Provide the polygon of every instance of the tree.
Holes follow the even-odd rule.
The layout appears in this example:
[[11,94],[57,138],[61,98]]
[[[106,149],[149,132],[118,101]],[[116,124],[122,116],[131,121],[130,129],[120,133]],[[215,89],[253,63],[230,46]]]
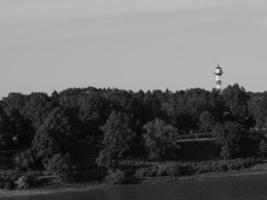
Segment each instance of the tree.
[[106,99],[100,95],[96,94],[94,93],[96,92],[91,92],[80,98],[79,107],[78,117],[81,122],[80,131],[81,129],[81,137],[87,141],[93,143],[91,144],[100,143],[101,139],[102,133],[99,127],[104,125],[108,117],[111,112],[110,106],[110,102]]
[[28,171],[40,168],[37,166],[38,162],[35,161],[33,153],[31,149],[28,149],[18,154],[14,159],[14,164],[17,169],[21,170]]
[[225,159],[230,159],[235,158],[240,155],[240,140],[241,136],[243,133],[243,129],[241,125],[235,122],[226,122],[222,124],[217,124],[217,125],[214,130],[217,136],[216,140],[221,146],[221,157],[223,157]]
[[25,106],[27,102],[28,98],[27,100],[27,95],[25,95],[18,93],[10,93],[7,97],[3,98],[3,104],[5,108],[4,110],[7,109],[16,109],[20,111],[21,112]]
[[60,153],[67,153],[71,148],[71,143],[73,142],[71,136],[71,125],[69,120],[67,116],[62,108],[58,107],[52,111],[46,119],[42,126],[38,129],[32,143],[32,148],[35,153],[37,159],[41,160],[44,166],[46,165],[50,158],[51,159],[55,154]]
[[126,114],[120,112],[112,111],[107,121],[104,126],[101,127],[102,132],[103,130],[104,136],[103,143],[104,147],[102,151],[99,153],[99,157],[97,159],[97,163],[99,167],[104,167],[112,169],[116,169],[117,168],[120,161],[126,154],[129,150],[132,144],[130,143],[132,142],[135,135],[135,133],[129,128],[128,123],[129,119]]
[[264,93],[259,95],[255,95],[250,99],[249,104],[249,109],[251,113],[252,113],[256,122],[256,127],[259,128],[265,128],[267,124],[267,92]]
[[13,139],[14,135],[11,131],[10,126],[10,121],[9,119],[1,108],[0,109],[0,145],[6,147],[4,146],[8,146],[12,144],[13,144]]
[[36,130],[41,127],[41,126],[45,121],[48,116],[58,105],[53,101],[51,101],[51,99],[47,94],[43,93],[32,93],[32,94],[28,96],[28,100],[25,105],[23,109],[23,114],[25,117],[27,119],[31,121],[35,130]]
[[261,140],[261,141],[258,147],[258,155],[262,157],[266,157],[267,155],[267,144],[266,140]]
[[36,134],[33,140],[32,147],[36,160],[40,161],[42,164],[44,168],[45,166],[49,160],[54,154],[59,152],[59,147],[55,138],[52,134],[50,130],[48,130],[44,127],[41,127],[41,128],[37,130]]
[[202,131],[209,132],[211,131],[214,125],[215,121],[214,116],[208,111],[203,111],[200,116],[200,127]]
[[34,132],[35,132],[33,127],[31,125],[30,121],[24,118],[24,116],[16,109],[12,109],[7,111],[7,114],[9,118],[10,124],[10,130],[16,139],[16,144],[24,145],[29,146],[31,143],[33,138]]
[[236,84],[232,86],[231,85],[226,88],[223,92],[223,97],[228,108],[232,116],[237,122],[246,126],[249,127],[251,126],[251,121],[249,113],[248,104],[250,97],[246,92],[244,88],[239,86],[240,85]]
[[210,92],[209,101],[209,105],[210,109],[209,110],[212,114],[214,117],[216,122],[220,122],[224,120],[224,114],[227,109],[226,108],[225,101],[223,97],[220,92],[216,89],[213,89],[211,93]]
[[58,176],[64,180],[68,180],[69,181],[73,180],[74,177],[75,167],[72,162],[72,160],[70,154],[64,154],[66,155],[59,154],[55,154],[49,161],[46,167],[46,170],[51,173]]
[[164,159],[175,158],[177,148],[178,149],[179,148],[178,143],[177,134],[178,136],[177,130],[176,128],[170,125],[165,123],[164,121],[159,119],[155,119],[154,121],[149,122],[145,125],[144,126],[145,131],[144,136],[145,140],[145,144],[148,149],[149,153],[151,159]]

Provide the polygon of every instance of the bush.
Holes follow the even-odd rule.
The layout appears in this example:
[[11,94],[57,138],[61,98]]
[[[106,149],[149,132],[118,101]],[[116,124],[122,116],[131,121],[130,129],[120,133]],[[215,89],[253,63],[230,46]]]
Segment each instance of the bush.
[[120,170],[109,170],[108,174],[105,178],[105,181],[106,183],[114,185],[123,184],[127,183],[127,180],[125,172],[124,172]]
[[175,177],[176,176],[180,176],[182,175],[180,170],[180,166],[177,164],[172,164],[172,165],[165,167],[165,169],[167,176],[171,176]]
[[3,189],[7,190],[11,190],[15,189],[15,185],[13,181],[12,180],[9,180],[5,181],[3,185],[4,185],[4,188]]
[[145,177],[147,177],[147,171],[150,169],[148,168],[139,168],[141,169],[137,169],[135,173],[135,176],[140,178]]
[[29,177],[25,176],[22,176],[18,178],[15,182],[16,187],[21,190],[23,189],[27,189],[30,188],[30,181]]
[[15,189],[15,180],[17,180],[17,179],[20,175],[20,173],[18,171],[14,170],[8,170],[4,172],[0,175],[0,180],[1,184],[0,185],[2,189],[6,189],[8,190]]
[[7,170],[0,175],[0,188],[5,189],[16,189],[14,188],[23,189],[28,189],[28,188],[37,186],[41,185],[41,184],[38,179],[37,179],[40,174],[40,172],[30,172],[24,173],[26,172],[20,172],[16,170]]
[[39,172],[26,172],[28,173],[24,173],[20,175],[14,183],[18,189],[26,189],[34,187],[43,185],[44,183],[39,180],[41,179],[38,179],[38,175],[39,176],[43,174]]
[[167,176],[168,175],[166,170],[164,169],[166,168],[160,167],[159,166],[156,172],[156,176],[158,177],[163,176]]
[[70,181],[73,180],[75,172],[75,168],[72,164],[71,158],[69,154],[64,155],[60,154],[57,154],[52,157],[52,158],[48,163],[46,167],[46,170],[51,173],[58,176],[64,180]]
[[15,157],[14,162],[15,166],[20,170],[23,170],[28,171],[34,169],[36,164],[34,160],[33,155],[31,149],[27,149],[27,150],[21,153]]
[[197,174],[202,173],[220,172],[224,172],[228,170],[226,165],[225,165],[224,161],[220,163],[219,162],[221,161],[216,162],[212,161],[207,161],[209,162],[201,162],[196,164],[194,169]]
[[261,140],[261,141],[258,147],[258,155],[262,157],[266,157],[267,155],[267,144],[266,140]]
[[209,161],[201,162],[193,163],[195,162],[189,163],[172,163],[159,166],[153,166],[136,170],[135,175],[137,177],[141,178],[146,177],[165,176],[169,176],[173,177],[189,175],[196,174],[204,173],[223,172],[231,170],[239,170],[248,168],[260,162],[261,162],[261,160],[252,158],[249,158],[245,159],[224,160],[218,161]]
[[143,168],[136,170],[135,175],[135,176],[140,177],[152,177],[161,176],[165,174],[166,174],[166,173],[165,169],[158,166],[152,166],[147,168]]

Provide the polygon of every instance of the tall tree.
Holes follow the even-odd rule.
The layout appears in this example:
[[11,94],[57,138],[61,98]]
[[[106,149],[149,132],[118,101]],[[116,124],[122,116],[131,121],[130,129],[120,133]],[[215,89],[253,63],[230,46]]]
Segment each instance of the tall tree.
[[103,143],[104,148],[103,149],[99,154],[97,161],[98,166],[103,167],[114,169],[118,167],[119,163],[123,157],[125,157],[131,146],[135,133],[129,128],[128,123],[129,119],[126,114],[120,112],[112,111],[105,125],[101,128],[104,134]]
[[28,119],[32,122],[33,126],[36,130],[42,125],[50,113],[54,108],[58,106],[54,101],[51,101],[51,99],[47,94],[43,93],[31,93],[33,94],[29,95],[28,100],[23,110],[23,115],[24,115],[26,119]]
[[239,124],[236,122],[226,122],[222,124],[217,124],[217,125],[214,130],[217,136],[217,141],[221,146],[221,157],[223,157],[225,159],[230,159],[235,158],[240,155],[240,150],[241,152],[240,145],[240,141],[241,137],[244,132],[243,127]]
[[72,141],[71,132],[71,126],[70,122],[68,118],[62,109],[61,107],[54,109],[49,115],[42,125],[37,131],[32,144],[32,148],[35,153],[37,159],[42,161],[41,162],[45,165],[56,153],[62,153],[64,154],[69,152],[71,148]]
[[149,122],[145,125],[144,126],[145,131],[144,136],[145,140],[145,144],[149,152],[150,158],[159,160],[164,159],[172,159],[176,157],[176,150],[179,149],[178,142],[178,133],[176,128],[166,123],[162,120],[158,119],[154,119],[156,120]]
[[200,127],[202,131],[209,132],[211,131],[215,123],[215,120],[213,115],[208,111],[203,111],[200,116]]
[[248,107],[248,102],[250,98],[250,97],[246,92],[244,88],[239,86],[240,85],[236,84],[232,86],[231,85],[226,88],[223,92],[223,97],[225,101],[227,107],[228,107],[231,114],[235,120],[244,125],[248,126],[252,125],[250,123],[250,117]]
[[5,147],[13,144],[13,137],[15,136],[11,131],[10,125],[10,121],[8,117],[6,115],[0,107],[0,145],[3,147]]
[[267,92],[262,93],[264,94],[256,94],[252,96],[249,102],[249,109],[250,111],[253,115],[256,122],[256,127],[259,128],[265,128],[267,124]]

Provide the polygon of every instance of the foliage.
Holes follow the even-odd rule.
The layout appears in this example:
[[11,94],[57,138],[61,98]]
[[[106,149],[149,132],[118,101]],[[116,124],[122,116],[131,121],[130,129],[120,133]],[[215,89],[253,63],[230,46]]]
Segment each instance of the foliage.
[[217,137],[217,141],[221,146],[221,157],[225,158],[223,159],[227,159],[236,158],[240,153],[240,139],[244,131],[243,130],[242,126],[235,122],[226,122],[222,124],[217,124],[217,125],[214,129],[215,134],[216,132]]
[[162,159],[175,158],[177,148],[178,149],[179,149],[178,142],[177,137],[178,139],[178,133],[176,128],[172,126],[167,124],[163,121],[158,119],[155,120],[147,123],[144,127],[145,131],[144,136],[145,140],[145,144],[149,151],[150,158],[159,160]]
[[266,140],[263,139],[259,144],[258,151],[258,155],[262,157],[266,157],[267,155],[267,144]]
[[135,135],[135,133],[129,128],[127,123],[128,119],[127,115],[124,114],[120,112],[113,111],[109,117],[105,125],[101,128],[104,134],[103,144],[104,148],[103,149],[99,154],[97,161],[98,166],[103,167],[114,169],[118,166],[119,162],[125,155],[129,150],[131,146],[131,142],[132,142]]
[[38,179],[37,181],[37,178],[40,174],[40,172],[23,172],[16,170],[9,170],[2,172],[0,175],[0,188],[11,190],[12,189],[26,189],[31,188],[36,186],[40,186],[40,183]]
[[29,95],[27,101],[26,101],[24,106],[21,111],[25,117],[26,118],[30,120],[35,128],[36,129],[38,129],[44,122],[48,116],[51,111],[55,108],[54,102],[50,99],[48,95],[44,93],[33,93]]
[[181,176],[197,174],[204,173],[220,172],[224,172],[232,170],[237,170],[246,169],[261,162],[261,160],[252,158],[248,158],[246,159],[223,160],[215,161],[209,161],[186,163],[170,163],[161,165],[157,165],[145,168],[141,168],[136,170],[135,175],[136,176],[140,178],[147,177],[153,177],[166,176],[177,177]]
[[33,153],[31,149],[28,149],[19,154],[14,158],[14,162],[15,166],[17,169],[26,171],[33,170],[37,167],[37,162],[35,160]]
[[40,160],[41,162],[45,164],[53,155],[59,151],[59,147],[57,144],[55,139],[49,130],[47,130],[43,127],[41,127],[37,132],[35,136],[33,141],[32,148],[35,153],[36,159]]
[[259,128],[265,128],[267,124],[267,92],[265,92],[261,94],[254,94],[251,98],[248,103],[249,105],[249,110],[252,114],[256,122],[256,127]]
[[250,126],[251,124],[251,122],[248,104],[250,97],[243,87],[241,87],[237,84],[233,84],[235,85],[231,85],[224,89],[223,94],[223,96],[225,103],[229,110],[233,118],[241,124],[246,126]]
[[37,160],[41,160],[44,165],[47,164],[48,160],[52,158],[55,154],[68,152],[70,150],[72,139],[71,141],[70,126],[70,122],[68,118],[64,113],[64,110],[60,109],[61,108],[56,108],[56,109],[52,111],[45,121],[43,125],[38,129],[32,143],[32,148],[35,154]]
[[[23,171],[38,170],[45,170],[49,164],[63,162],[65,155],[70,155],[71,161],[79,170],[88,172],[87,180],[96,179],[91,175],[96,169],[96,178],[105,176],[103,167],[112,169],[125,167],[120,164],[123,159],[146,159],[149,152],[149,157],[160,161],[165,160],[193,160],[195,155],[203,153],[202,149],[196,153],[195,149],[203,147],[197,145],[193,147],[189,141],[180,141],[184,139],[207,138],[213,143],[212,137],[216,136],[217,142],[222,147],[221,156],[226,159],[252,155],[257,147],[248,149],[248,155],[241,148],[248,144],[247,140],[254,142],[249,138],[245,141],[243,131],[247,133],[252,129],[263,133],[267,123],[267,92],[261,93],[248,92],[237,84],[225,88],[222,94],[215,90],[209,91],[198,88],[173,92],[169,90],[139,91],[135,92],[112,88],[100,89],[91,87],[85,88],[72,88],[59,92],[55,92],[51,95],[44,93],[32,93],[28,95],[17,93],[12,93],[0,100],[0,152],[1,168],[6,169],[16,168]],[[265,143],[261,142],[259,149],[259,155],[265,155]],[[155,168],[149,173],[164,174],[164,170]],[[178,169],[174,167],[174,171],[183,171],[183,167]],[[210,168],[209,163],[201,168]],[[211,156],[216,159],[217,151]],[[8,162],[14,159],[14,163]],[[214,124],[218,124],[213,129]]]
[[0,174],[0,178],[1,188],[11,190],[11,189],[15,189],[15,181],[19,178],[20,174],[17,170],[9,170],[5,171]]
[[200,126],[202,131],[206,132],[210,132],[212,129],[214,125],[215,121],[214,116],[208,111],[203,111],[200,116]]
[[117,169],[118,170],[109,170],[108,174],[105,178],[105,182],[112,185],[118,185],[125,184],[127,182],[127,178],[125,172],[122,171]]
[[13,136],[14,136],[11,131],[10,126],[10,121],[3,111],[0,110],[0,146],[4,146],[3,147],[11,145],[13,142]]
[[25,176],[22,176],[18,178],[15,182],[16,187],[21,190],[24,189],[26,189],[30,188],[30,180],[29,178]]
[[62,178],[64,180],[69,180],[67,181],[73,180],[75,172],[75,167],[72,163],[71,156],[68,154],[64,155],[60,154],[56,154],[49,160],[46,166],[45,166],[47,171]]

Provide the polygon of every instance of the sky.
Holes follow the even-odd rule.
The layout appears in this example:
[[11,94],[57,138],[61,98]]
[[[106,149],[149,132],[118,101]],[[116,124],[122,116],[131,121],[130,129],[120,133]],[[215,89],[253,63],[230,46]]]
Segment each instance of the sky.
[[98,0],[0,0],[0,98],[11,92],[19,92],[23,93],[60,91],[72,87],[85,87],[92,86],[100,88],[106,87],[136,90],[169,89],[173,91],[198,87],[210,90],[216,85],[213,70],[218,63],[224,68],[223,82],[224,86],[231,84],[238,83],[243,86],[249,91],[267,91],[267,17],[267,2],[262,0]]

